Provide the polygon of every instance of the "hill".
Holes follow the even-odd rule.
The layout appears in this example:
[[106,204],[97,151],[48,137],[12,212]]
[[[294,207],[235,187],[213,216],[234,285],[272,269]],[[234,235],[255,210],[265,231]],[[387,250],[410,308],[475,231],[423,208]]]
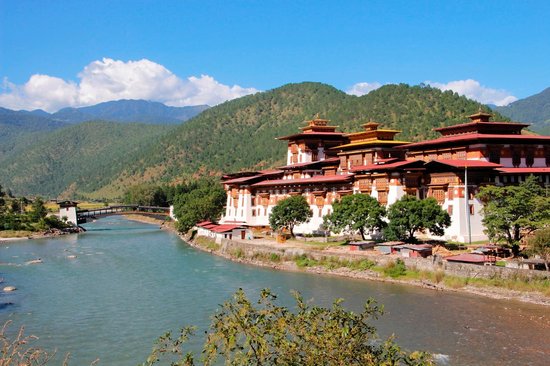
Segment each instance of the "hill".
[[60,129],[40,137],[34,136],[33,141],[16,147],[11,155],[0,157],[0,185],[11,188],[14,193],[28,195],[41,195],[49,197],[77,197],[96,190],[109,183],[111,177],[134,163],[141,152],[157,142],[159,136],[171,130],[173,126],[166,126],[104,122],[87,122]]
[[[114,138],[103,128],[96,134],[92,124],[88,133],[95,135],[94,140],[78,141],[75,135],[83,135],[82,131],[66,129],[55,133],[31,151],[23,151],[9,162],[9,168],[0,160],[0,177],[7,173],[9,178],[0,183],[15,190],[44,194],[58,194],[71,186],[71,191],[93,198],[118,197],[131,185],[145,181],[172,183],[194,176],[213,175],[245,169],[261,169],[284,164],[286,144],[275,138],[293,133],[316,114],[331,120],[346,132],[357,131],[361,124],[371,119],[380,122],[385,127],[403,130],[398,138],[417,141],[438,136],[431,128],[455,124],[466,120],[466,116],[485,106],[449,91],[444,92],[430,87],[399,85],[387,85],[361,97],[352,96],[326,84],[309,83],[290,84],[265,92],[247,96],[227,102],[207,110],[183,124],[175,126],[167,133],[157,132],[153,142],[143,143],[139,149],[130,151],[117,150],[116,156],[122,161],[115,161],[109,154],[109,149],[121,149],[120,141],[126,141],[124,135]],[[97,143],[101,145],[94,158],[94,149],[86,148],[85,154],[77,149]],[[65,153],[57,148],[67,139],[72,152]],[[56,150],[40,158],[40,151]],[[27,170],[25,166],[33,167],[32,174]],[[506,119],[497,114],[496,119]],[[137,142],[144,142],[135,136]]]
[[51,119],[71,123],[78,123],[93,120],[100,120],[118,122],[132,122],[152,124],[178,124],[191,118],[209,108],[205,105],[181,107],[170,107],[158,102],[147,101],[143,100],[120,100],[106,102],[91,106],[76,108],[65,108],[51,115]]
[[[467,115],[477,112],[482,105],[449,91],[445,92],[429,87],[401,85],[388,85],[361,97],[348,95],[330,86],[318,83],[288,84],[273,90],[244,97],[221,104],[206,111],[184,124],[179,126],[156,145],[150,147],[133,167],[137,174],[124,171],[113,182],[112,187],[118,192],[134,181],[154,181],[171,182],[187,177],[207,174],[212,175],[244,169],[261,169],[284,164],[286,145],[275,138],[293,133],[304,125],[304,120],[312,118],[317,113],[339,125],[341,130],[349,132],[358,130],[361,124],[371,119],[382,123],[384,127],[404,130],[399,138],[417,141],[438,136],[431,128],[454,124],[465,121]],[[507,120],[498,114],[497,119]]]
[[550,87],[537,94],[523,99],[522,99],[503,107],[496,107],[495,110],[513,120],[532,124],[531,129],[536,132],[547,135],[550,135]]
[[0,158],[11,154],[15,146],[27,143],[42,135],[73,124],[88,121],[108,121],[128,123],[167,124],[179,124],[193,117],[210,107],[205,105],[182,107],[170,107],[160,103],[141,100],[121,100],[97,104],[93,106],[77,108],[66,108],[52,114],[46,112],[42,110],[26,111],[16,111],[0,107]]
[[53,120],[38,111],[29,112],[25,111],[14,111],[0,107],[0,158],[8,153],[16,146],[23,142],[22,138],[27,137],[31,139],[35,136],[55,130],[67,126],[67,123]]

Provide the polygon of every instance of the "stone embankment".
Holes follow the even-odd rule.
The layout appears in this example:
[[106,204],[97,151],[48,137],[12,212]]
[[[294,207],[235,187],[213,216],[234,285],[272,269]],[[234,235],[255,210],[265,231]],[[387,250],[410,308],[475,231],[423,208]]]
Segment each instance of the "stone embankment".
[[[550,291],[547,286],[541,290],[540,286],[532,291],[524,289],[518,290],[509,285],[514,281],[527,283],[531,279],[541,282],[550,282],[550,273],[537,271],[490,266],[482,266],[447,262],[439,258],[404,258],[393,255],[381,255],[369,250],[361,251],[353,251],[341,246],[330,246],[320,247],[306,243],[295,242],[277,243],[272,240],[259,239],[251,240],[233,240],[223,239],[217,244],[213,238],[198,237],[192,238],[187,235],[178,234],[182,239],[195,248],[238,262],[288,271],[297,271],[368,280],[373,280],[411,285],[441,291],[464,292],[497,299],[515,300],[530,303],[550,306]],[[376,264],[377,269],[394,264],[398,258],[404,262],[407,268],[416,272],[423,272],[427,276],[395,278],[384,275],[383,271],[344,265],[338,266],[315,265],[302,267],[297,266],[296,258],[312,258],[320,263],[324,262],[335,263],[368,261]],[[160,220],[154,220],[136,215],[126,217],[133,220],[157,224],[162,228],[176,232],[173,223]],[[442,276],[450,279],[449,284],[442,280]],[[486,281],[473,284],[477,279]],[[496,280],[496,284],[488,284],[491,280]]]
[[[542,291],[517,290],[509,284],[514,281],[550,281],[550,273],[521,269],[516,269],[493,266],[482,266],[447,262],[438,257],[422,258],[404,258],[393,255],[381,255],[371,251],[352,251],[343,247],[331,247],[319,248],[303,243],[277,243],[270,240],[234,240],[222,239],[218,244],[212,238],[181,236],[185,241],[197,248],[239,262],[268,267],[281,270],[300,271],[362,279],[407,284],[442,291],[466,292],[498,299],[516,300],[550,306],[550,291]],[[417,273],[422,273],[426,276],[395,278],[384,275],[383,271],[371,269],[359,269],[344,265],[330,265],[332,263],[358,263],[366,260],[375,264],[378,269],[393,265],[399,257],[407,268]],[[312,266],[300,267],[296,264],[296,258],[309,258],[315,261]],[[458,285],[448,285],[439,279],[444,278],[458,280]],[[330,264],[328,265],[315,265],[316,262]],[[486,285],[476,280],[485,280]],[[489,285],[494,279],[498,283]]]

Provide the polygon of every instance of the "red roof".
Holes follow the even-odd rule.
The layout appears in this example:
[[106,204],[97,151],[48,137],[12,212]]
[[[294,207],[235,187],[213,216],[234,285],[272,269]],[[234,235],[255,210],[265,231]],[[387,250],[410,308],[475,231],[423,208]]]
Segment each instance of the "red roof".
[[273,175],[280,174],[284,172],[280,170],[270,170],[268,171],[264,171],[252,176],[248,176],[237,178],[232,179],[225,181],[223,181],[224,184],[228,184],[245,183],[258,178]]
[[381,164],[372,164],[352,167],[351,170],[352,172],[361,171],[385,170],[392,169],[409,165],[415,164],[415,166],[419,162],[424,162],[420,160],[417,160],[413,161],[400,161],[391,163]]
[[503,168],[497,169],[501,172],[505,174],[529,174],[546,173],[550,173],[550,168],[548,167],[531,167],[527,168]]
[[432,160],[427,164],[435,164],[439,163],[457,168],[498,168],[502,165],[482,160]]
[[412,147],[420,147],[434,145],[439,145],[447,143],[487,140],[528,140],[539,141],[542,143],[550,142],[550,136],[528,135],[515,135],[493,134],[488,134],[470,133],[472,134],[467,134],[441,137],[436,139],[396,146],[396,148],[401,148],[408,149]]
[[447,257],[443,258],[448,261],[456,262],[473,263],[477,263],[494,262],[497,260],[493,257],[491,257],[484,255],[468,253],[463,253],[465,254],[461,254]]
[[287,169],[300,168],[309,166],[314,165],[321,165],[339,162],[341,160],[338,158],[330,158],[328,159],[309,162],[306,162],[288,165],[280,167],[279,169]]
[[465,123],[454,125],[437,128],[432,129],[439,132],[442,131],[450,131],[464,127],[470,126],[474,127],[475,126],[488,126],[492,128],[496,126],[501,127],[501,126],[508,127],[526,127],[530,125],[530,124],[514,122],[509,122],[489,121],[485,122],[481,121],[475,122],[470,121]]
[[219,233],[227,232],[237,228],[241,228],[241,225],[231,224],[223,224],[221,225],[216,225],[216,227],[210,229],[211,231]]
[[313,178],[290,179],[286,179],[268,180],[259,182],[252,185],[253,187],[257,187],[279,185],[302,184],[327,183],[332,182],[338,183],[339,182],[346,182],[354,175],[350,174],[346,175],[334,175],[324,176],[326,175],[311,177]]
[[201,226],[201,227],[212,224],[212,222],[208,221],[202,221],[204,222],[197,223],[196,226]]
[[304,133],[300,133],[292,135],[285,136],[277,138],[277,139],[282,140],[286,140],[295,139],[299,137],[304,137],[309,138],[317,136],[326,137],[343,137],[344,133],[338,132],[303,132]]

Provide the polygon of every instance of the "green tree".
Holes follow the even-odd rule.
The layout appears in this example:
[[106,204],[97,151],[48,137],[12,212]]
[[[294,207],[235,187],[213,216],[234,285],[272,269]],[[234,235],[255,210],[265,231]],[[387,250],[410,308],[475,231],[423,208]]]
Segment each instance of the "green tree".
[[1,185],[0,186],[0,212],[4,210],[5,206],[4,208],[5,202],[5,197],[4,199],[5,194]]
[[186,232],[194,226],[198,222],[205,220],[213,221],[218,220],[223,210],[223,207],[226,202],[226,195],[224,190],[219,182],[211,179],[203,179],[203,180],[189,184],[185,192],[175,196],[174,203],[174,213],[177,219],[177,229],[181,232]]
[[123,202],[129,204],[135,204],[145,206],[157,206],[166,207],[167,205],[166,195],[162,188],[158,186],[151,184],[139,184],[130,187],[124,194]]
[[550,226],[549,226],[536,230],[533,236],[529,238],[528,243],[530,255],[534,255],[539,256],[544,262],[546,270],[549,271],[550,269]]
[[[253,304],[240,288],[231,300],[224,303],[214,316],[206,337],[202,352],[204,365],[219,364],[218,357],[223,357],[226,365],[303,365],[307,366],[322,365],[433,365],[429,355],[421,352],[408,353],[401,350],[394,342],[392,338],[382,341],[377,337],[375,327],[370,324],[371,319],[377,319],[383,310],[372,300],[368,300],[362,312],[356,313],[344,309],[342,305],[343,299],[337,299],[330,309],[311,305],[304,301],[300,294],[294,293],[297,311],[293,312],[287,308],[275,304],[276,296],[266,289],[262,291],[257,305]],[[173,365],[195,365],[194,353],[185,350],[186,341],[194,334],[194,328],[186,327],[175,337],[169,332],[161,337],[143,366],[151,366],[166,358]]]
[[293,238],[294,234],[293,230],[296,225],[307,222],[312,216],[312,212],[305,198],[300,195],[295,196],[291,196],[278,202],[273,208],[269,218],[269,223],[273,230],[278,231],[284,229],[288,229]]
[[29,216],[32,222],[38,222],[42,219],[46,217],[47,213],[47,211],[44,205],[44,201],[39,197],[38,197],[33,201],[31,211],[29,214]]
[[338,233],[342,231],[359,231],[363,240],[366,240],[365,233],[371,234],[382,229],[385,225],[383,218],[386,212],[385,208],[376,199],[371,196],[363,194],[355,194],[342,197],[342,199],[333,203],[333,212],[325,217],[324,221],[326,226],[332,231]]
[[512,247],[515,254],[519,252],[519,243],[525,236],[537,229],[550,224],[550,198],[545,195],[545,191],[539,184],[536,177],[531,176],[517,186],[487,186],[481,188],[478,197],[483,202],[483,224],[490,239],[497,242],[503,241]]
[[389,207],[387,216],[389,221],[387,228],[384,232],[387,239],[392,240],[402,240],[410,242],[416,241],[414,235],[416,231],[424,232],[427,228],[432,234],[440,236],[444,234],[445,228],[449,227],[451,223],[451,219],[447,212],[442,209],[434,198],[429,198],[422,200],[410,195],[405,195]]

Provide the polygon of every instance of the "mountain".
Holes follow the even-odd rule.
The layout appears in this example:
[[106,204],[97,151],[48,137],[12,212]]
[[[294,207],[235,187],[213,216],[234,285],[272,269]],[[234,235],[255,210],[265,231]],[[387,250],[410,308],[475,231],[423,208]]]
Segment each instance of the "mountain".
[[85,121],[96,121],[100,120],[129,123],[134,122],[150,124],[178,124],[184,122],[209,108],[205,105],[182,107],[170,107],[160,103],[141,100],[120,100],[97,104],[93,106],[78,108],[65,108],[53,114],[48,113],[40,109],[31,111],[16,111],[0,107],[0,158],[6,158],[16,146],[32,141],[37,137],[75,123],[81,123]]
[[[387,85],[360,97],[348,95],[332,86],[319,83],[306,82],[298,84],[290,84],[268,91],[232,100],[206,110],[185,123],[174,126],[168,131],[158,131],[150,140],[134,135],[135,142],[140,144],[139,149],[127,151],[123,147],[128,145],[127,136],[111,136],[104,127],[101,134],[94,132],[95,125],[89,125],[88,131],[65,129],[53,133],[30,150],[22,150],[8,162],[0,160],[0,183],[16,192],[39,193],[43,195],[78,194],[91,198],[110,198],[121,196],[129,186],[140,182],[175,183],[194,176],[213,175],[245,169],[260,169],[284,165],[286,144],[275,138],[297,132],[304,122],[317,114],[331,120],[344,132],[358,131],[367,120],[379,121],[383,127],[403,130],[397,138],[418,141],[438,136],[432,129],[467,121],[467,116],[487,107],[454,93],[424,86]],[[80,141],[77,137],[93,133],[94,137]],[[110,156],[110,150],[116,151],[117,160]],[[65,145],[72,147],[69,152],[59,147]],[[507,120],[497,113],[495,120]]]
[[[10,152],[16,146],[22,143],[24,138],[29,138],[67,126],[67,122],[55,121],[37,111],[30,112],[24,111],[14,111],[0,107],[0,157]],[[49,116],[50,115],[43,111],[42,112]]]
[[548,88],[537,94],[514,102],[505,107],[496,107],[495,110],[513,120],[532,124],[531,129],[536,132],[547,135],[550,135],[550,88]]
[[[294,133],[316,114],[332,120],[343,132],[359,131],[360,125],[371,119],[380,122],[384,127],[401,129],[400,139],[416,141],[432,138],[438,135],[432,128],[464,122],[467,116],[476,112],[484,106],[450,91],[443,92],[436,88],[404,85],[387,85],[361,97],[352,96],[328,85],[316,83],[289,84],[279,88],[229,101],[206,111],[173,130],[156,144],[151,146],[132,167],[135,173],[124,171],[111,182],[115,190],[123,190],[134,182],[151,181],[171,183],[186,177],[205,175],[213,175],[245,169],[260,169],[283,165],[287,148],[285,142],[277,141],[276,137]],[[497,114],[496,119],[507,120]]]
[[108,184],[111,177],[126,169],[134,164],[141,151],[158,142],[158,137],[169,132],[174,126],[149,125],[128,123],[98,122],[86,122],[64,128],[41,136],[33,136],[33,140],[16,147],[11,155],[0,157],[0,184],[9,187],[17,194],[33,195],[38,194],[50,197],[73,197],[94,191]]
[[120,100],[106,102],[91,106],[76,108],[64,108],[50,116],[55,120],[71,123],[78,123],[93,120],[100,120],[118,122],[134,122],[152,124],[178,124],[191,118],[209,108],[207,105],[192,106],[184,107],[170,107],[158,102],[147,101],[143,100]]

